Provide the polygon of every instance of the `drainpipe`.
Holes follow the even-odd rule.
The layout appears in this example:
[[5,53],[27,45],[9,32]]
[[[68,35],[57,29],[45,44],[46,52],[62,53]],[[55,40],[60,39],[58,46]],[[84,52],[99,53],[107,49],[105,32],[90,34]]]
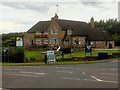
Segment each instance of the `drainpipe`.
[[42,47],[43,45],[43,35],[44,31],[40,32],[42,33]]

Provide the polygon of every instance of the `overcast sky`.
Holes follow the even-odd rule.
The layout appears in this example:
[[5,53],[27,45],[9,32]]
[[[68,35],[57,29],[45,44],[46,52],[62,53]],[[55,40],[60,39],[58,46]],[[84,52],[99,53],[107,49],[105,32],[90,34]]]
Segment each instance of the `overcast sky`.
[[39,21],[50,20],[52,20],[51,19],[57,11],[57,6],[56,8],[57,3],[59,5],[58,9],[58,13],[59,19],[63,19],[80,21],[89,22],[91,17],[94,17],[94,21],[105,20],[118,18],[118,1],[120,0],[106,0],[106,3],[105,0],[68,0],[58,0],[60,1],[54,0],[50,1],[50,0],[41,1],[35,0],[34,1],[32,0],[28,2],[27,0],[21,0],[21,2],[20,2],[16,0],[9,0],[12,2],[8,2],[8,0],[2,0],[0,2],[0,33],[20,32],[25,32],[29,29],[35,24]]

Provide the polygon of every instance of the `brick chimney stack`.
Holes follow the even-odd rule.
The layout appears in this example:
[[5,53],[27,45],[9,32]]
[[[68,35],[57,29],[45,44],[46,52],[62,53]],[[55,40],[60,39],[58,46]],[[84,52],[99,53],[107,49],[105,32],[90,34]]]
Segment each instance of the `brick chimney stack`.
[[93,28],[94,28],[94,18],[92,17],[90,21],[90,27]]
[[58,14],[57,16],[56,12],[54,17],[52,17],[52,20],[57,20],[58,18]]

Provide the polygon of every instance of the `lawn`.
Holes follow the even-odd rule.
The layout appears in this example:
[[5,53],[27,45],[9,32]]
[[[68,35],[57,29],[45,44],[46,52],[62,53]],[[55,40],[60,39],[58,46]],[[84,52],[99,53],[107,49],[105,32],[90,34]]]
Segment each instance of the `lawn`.
[[[42,54],[42,51],[26,51],[25,53],[25,57],[29,59],[29,61],[31,57],[32,58],[44,59],[44,54]],[[112,55],[114,53],[118,53],[118,51],[120,51],[120,50],[95,50],[96,51],[92,51],[92,56],[98,56],[98,52],[108,52],[108,55]],[[74,51],[76,52],[72,52],[71,57],[85,57],[85,51]],[[61,59],[63,57],[59,55],[62,55],[62,53],[57,53],[55,54],[57,57],[57,59]],[[64,55],[64,58],[70,58],[70,55]],[[90,53],[87,53],[86,56],[90,56]]]
[[32,58],[44,59],[44,54],[42,54],[42,51],[27,51],[25,52],[25,56],[29,61],[31,57]]
[[[98,52],[108,52],[108,55],[112,55],[114,53],[118,53],[120,50],[94,50],[96,51],[92,51],[92,56],[98,56]],[[71,54],[71,58],[74,57],[85,57],[85,51],[77,51]],[[64,55],[64,58],[70,58],[70,55]],[[91,54],[90,53],[86,53],[86,56],[90,56]],[[57,59],[61,59],[62,57],[63,56],[58,56]]]

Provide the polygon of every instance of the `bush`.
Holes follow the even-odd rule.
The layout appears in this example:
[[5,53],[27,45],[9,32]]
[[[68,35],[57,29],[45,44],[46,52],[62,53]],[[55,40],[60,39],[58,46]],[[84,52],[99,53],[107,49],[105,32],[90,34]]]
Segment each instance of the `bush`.
[[24,61],[24,48],[22,47],[18,47],[16,48],[10,47],[7,52],[4,53],[4,49],[3,47],[2,54],[2,61],[5,62],[15,62],[18,63],[16,62],[23,63]]

